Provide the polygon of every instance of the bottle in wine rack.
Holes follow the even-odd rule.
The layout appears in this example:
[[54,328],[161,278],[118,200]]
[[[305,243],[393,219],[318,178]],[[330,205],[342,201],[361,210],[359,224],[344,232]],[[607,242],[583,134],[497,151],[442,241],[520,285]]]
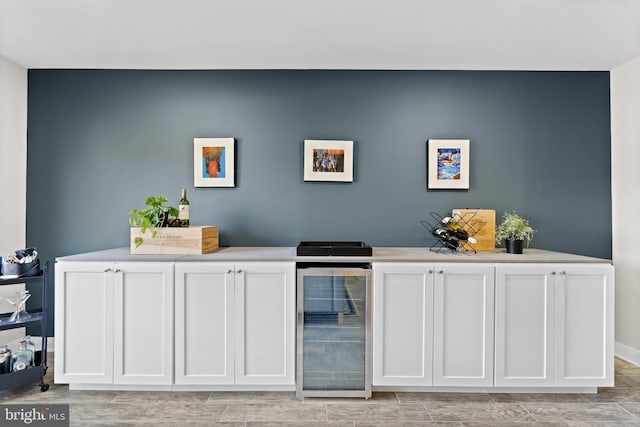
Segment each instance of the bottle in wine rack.
[[463,241],[467,241],[471,243],[475,243],[478,241],[469,235],[467,231],[461,227],[459,223],[454,219],[450,217],[444,217],[441,222],[446,226],[448,231],[452,234],[458,239]]
[[432,232],[435,237],[446,247],[450,249],[456,251],[459,247],[459,241],[449,230],[442,228],[437,228]]

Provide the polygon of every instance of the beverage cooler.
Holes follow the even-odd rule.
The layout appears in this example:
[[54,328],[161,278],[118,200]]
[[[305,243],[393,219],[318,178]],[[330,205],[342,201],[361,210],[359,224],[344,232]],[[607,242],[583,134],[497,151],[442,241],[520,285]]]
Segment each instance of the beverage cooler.
[[297,398],[310,397],[360,397],[369,398],[371,394],[371,270],[369,264],[341,264],[298,264],[297,273],[297,344],[296,393]]

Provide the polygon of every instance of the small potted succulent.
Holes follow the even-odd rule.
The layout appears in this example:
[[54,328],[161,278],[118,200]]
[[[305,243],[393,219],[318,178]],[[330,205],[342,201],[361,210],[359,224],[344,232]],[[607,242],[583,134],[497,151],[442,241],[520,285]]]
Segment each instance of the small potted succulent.
[[[148,196],[144,203],[149,207],[141,210],[133,208],[129,214],[129,224],[136,227],[141,227],[141,233],[144,235],[149,228],[155,229],[151,232],[151,238],[155,238],[157,233],[156,227],[166,227],[172,222],[170,216],[178,217],[178,208],[162,205],[169,200],[162,196]],[[136,237],[134,241],[136,249],[144,242],[142,237]]]
[[522,254],[523,252],[524,241],[526,240],[528,246],[536,230],[531,227],[528,220],[523,218],[514,211],[513,212],[504,214],[502,223],[497,226],[495,232],[495,237],[496,243],[500,244],[504,241],[507,253],[518,254]]

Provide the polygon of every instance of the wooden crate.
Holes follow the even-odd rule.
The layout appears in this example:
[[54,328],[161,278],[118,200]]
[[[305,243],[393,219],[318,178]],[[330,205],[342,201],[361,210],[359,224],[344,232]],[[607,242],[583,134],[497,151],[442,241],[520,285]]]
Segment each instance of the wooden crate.
[[[143,236],[139,227],[132,227],[130,235],[130,250],[132,254],[201,254],[213,252],[219,247],[218,226],[191,226],[189,227],[168,227],[156,228],[157,234],[155,238],[151,238],[151,234],[154,229],[148,229]],[[141,236],[144,240],[142,244],[136,249],[134,241],[137,236]]]
[[[477,243],[472,245],[477,251],[495,251],[495,210],[481,209],[452,209],[452,217],[462,224],[466,231],[477,240]],[[476,232],[471,231],[476,230]]]

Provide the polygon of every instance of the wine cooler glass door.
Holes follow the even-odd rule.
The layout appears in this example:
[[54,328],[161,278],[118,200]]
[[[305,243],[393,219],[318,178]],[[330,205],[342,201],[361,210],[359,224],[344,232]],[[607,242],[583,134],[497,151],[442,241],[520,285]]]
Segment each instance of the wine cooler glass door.
[[351,268],[309,268],[298,270],[298,312],[297,393],[298,397],[318,397],[331,396],[354,397],[371,397],[370,374],[370,283],[371,273],[369,269]]

